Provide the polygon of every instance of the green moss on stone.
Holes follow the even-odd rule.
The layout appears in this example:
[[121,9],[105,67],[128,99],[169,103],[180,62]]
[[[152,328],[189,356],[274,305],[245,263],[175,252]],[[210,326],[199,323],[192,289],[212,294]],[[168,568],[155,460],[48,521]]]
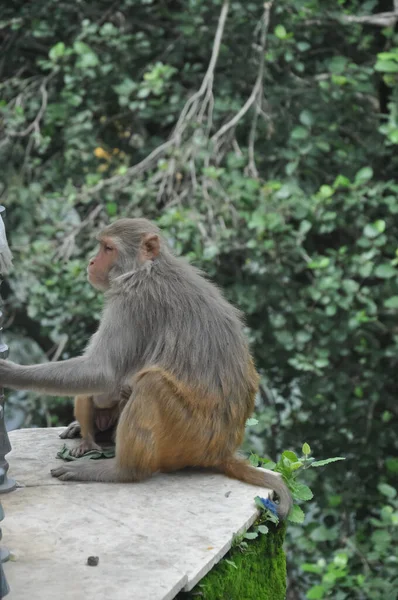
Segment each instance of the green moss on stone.
[[[238,546],[234,546],[230,551],[200,582],[191,592],[178,594],[178,600],[238,600],[284,600],[286,595],[286,561],[283,546],[285,534],[285,524],[276,528],[268,525],[269,531],[267,535],[260,534],[255,540],[247,540],[249,546],[243,550]],[[224,559],[226,558],[234,563],[236,568]]]

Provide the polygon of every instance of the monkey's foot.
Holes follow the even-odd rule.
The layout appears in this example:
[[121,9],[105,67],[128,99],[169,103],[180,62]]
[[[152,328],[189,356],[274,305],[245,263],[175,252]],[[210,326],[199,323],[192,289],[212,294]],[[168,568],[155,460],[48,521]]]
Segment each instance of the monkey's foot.
[[83,439],[79,444],[77,447],[70,449],[70,455],[74,457],[79,458],[83,456],[86,453],[93,450],[99,451],[101,452],[102,451],[101,447],[92,440],[89,440]]
[[77,481],[82,479],[78,476],[81,475],[81,464],[66,464],[59,467],[55,468],[51,470],[51,475],[58,478],[62,481]]
[[51,475],[58,478],[62,481],[87,481],[120,482],[132,481],[133,477],[130,473],[126,475],[122,475],[117,468],[115,459],[96,460],[84,459],[78,461],[65,463],[58,467],[51,470]]
[[80,425],[78,421],[74,421],[58,436],[62,439],[73,439],[79,437],[80,437],[81,431]]

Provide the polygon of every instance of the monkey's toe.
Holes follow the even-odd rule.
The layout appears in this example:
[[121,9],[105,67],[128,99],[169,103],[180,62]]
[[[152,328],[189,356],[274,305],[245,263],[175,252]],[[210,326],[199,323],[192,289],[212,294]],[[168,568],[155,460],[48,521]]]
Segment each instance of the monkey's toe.
[[86,451],[79,446],[70,450],[70,455],[76,458],[80,458],[85,452]]
[[59,467],[51,470],[51,474],[53,477],[57,477],[59,480],[64,481],[70,481],[76,479],[77,473],[74,467],[74,465],[70,465],[66,464]]
[[52,477],[60,477],[64,472],[65,467],[63,466],[61,467],[55,468],[50,471]]
[[93,451],[93,450],[101,452],[102,451],[101,447],[97,444],[95,442],[91,441],[84,440],[76,447],[71,449],[70,452],[71,456],[76,457],[74,458],[79,458],[81,457],[88,452]]
[[61,481],[72,481],[76,479],[75,475],[74,474],[70,472],[63,473],[65,474],[59,476],[58,479]]
[[66,463],[59,467],[55,468],[51,470],[51,475],[57,478],[62,481],[84,481],[91,480],[91,477],[88,476],[93,468],[92,461],[90,460],[86,460],[80,461],[70,463]]

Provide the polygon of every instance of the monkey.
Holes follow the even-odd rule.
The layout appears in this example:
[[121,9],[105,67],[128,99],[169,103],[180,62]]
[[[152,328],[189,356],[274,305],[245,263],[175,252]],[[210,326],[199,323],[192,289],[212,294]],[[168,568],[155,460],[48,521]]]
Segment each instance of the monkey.
[[76,420],[71,423],[60,435],[60,439],[73,439],[80,435],[82,439],[78,446],[70,450],[71,456],[80,457],[90,450],[102,450],[95,440],[96,434],[103,434],[102,439],[107,442],[114,441],[115,426],[120,415],[121,408],[131,395],[131,388],[125,385],[121,390],[118,398],[113,398],[106,395],[95,396],[81,395],[76,396],[74,400],[74,415]]
[[90,450],[101,450],[101,446],[96,443],[95,438],[97,433],[113,430],[120,413],[120,404],[117,399],[110,398],[106,395],[93,396],[87,395],[77,395],[74,400],[74,414],[76,421],[72,422],[65,431],[60,434],[61,439],[73,438],[80,434],[82,439],[78,446],[70,450],[70,454],[76,457],[80,457]]
[[81,356],[50,363],[24,366],[0,359],[0,386],[41,391],[46,394],[116,397],[125,385],[129,390],[129,398],[123,401],[116,428],[115,459],[68,462],[51,470],[51,475],[65,481],[137,482],[159,472],[165,473],[191,467],[210,468],[247,483],[272,489],[278,497],[278,514],[283,520],[289,512],[292,504],[290,492],[279,474],[254,468],[236,454],[243,440],[247,419],[253,411],[260,380],[250,353],[241,313],[227,301],[217,286],[208,280],[203,273],[183,258],[175,255],[156,224],[143,218],[122,218],[106,226],[98,236],[99,250],[89,262],[87,269],[88,282],[104,294],[104,307],[98,327]]

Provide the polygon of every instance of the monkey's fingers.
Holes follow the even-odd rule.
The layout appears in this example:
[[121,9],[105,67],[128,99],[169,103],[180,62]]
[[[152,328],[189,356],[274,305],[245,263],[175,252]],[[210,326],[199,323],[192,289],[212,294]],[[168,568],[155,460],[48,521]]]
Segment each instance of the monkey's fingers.
[[64,431],[59,434],[60,439],[72,439],[80,437],[81,431],[80,425],[77,421],[73,421]]

